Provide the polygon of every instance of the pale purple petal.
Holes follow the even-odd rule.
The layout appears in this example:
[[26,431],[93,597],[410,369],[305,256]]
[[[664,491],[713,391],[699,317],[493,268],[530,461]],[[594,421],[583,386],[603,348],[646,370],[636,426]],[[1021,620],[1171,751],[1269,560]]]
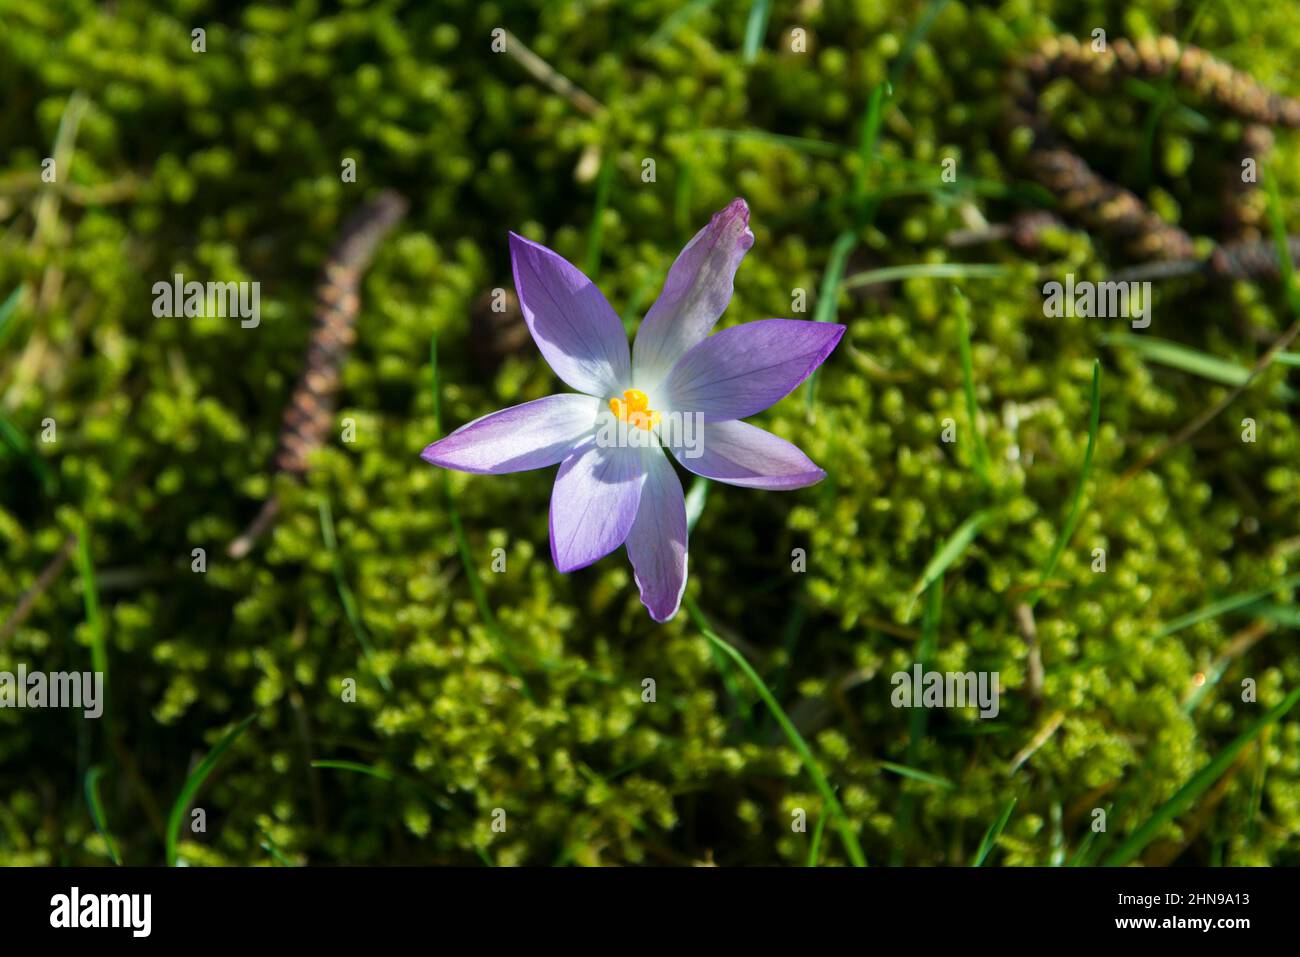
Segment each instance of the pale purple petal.
[[826,359],[846,330],[842,325],[801,320],[767,319],[728,328],[700,342],[678,361],[657,393],[672,411],[701,413],[710,421],[740,419],[764,410],[790,393]]
[[768,490],[788,490],[815,484],[827,474],[818,467],[796,446],[762,429],[740,421],[705,423],[696,448],[681,446],[673,448],[673,453],[681,464],[693,473],[728,484]]
[[641,600],[655,621],[666,622],[674,616],[679,608],[687,577],[687,521],[684,497],[680,481],[667,458],[659,448],[642,449],[647,476],[636,518],[626,543],[629,558],[632,565]]
[[563,381],[580,392],[604,398],[619,395],[630,381],[630,360],[626,334],[620,320],[599,289],[576,267],[551,250],[511,232],[509,238],[516,289],[525,321],[546,361]]
[[559,571],[568,572],[590,565],[625,542],[635,519],[646,475],[639,449],[600,447],[590,440],[562,461],[553,490],[550,511],[550,535],[553,561]]
[[560,462],[593,431],[601,401],[588,395],[558,394],[521,404],[484,416],[465,425],[424,449],[421,457],[435,465],[467,472],[499,474],[540,468]]
[[748,226],[749,210],[744,200],[739,198],[714,215],[683,249],[671,267],[661,294],[645,316],[633,346],[633,373],[637,387],[651,389],[664,378],[678,359],[706,337],[726,309],[732,297],[734,276],[745,254],[753,245],[754,237]]

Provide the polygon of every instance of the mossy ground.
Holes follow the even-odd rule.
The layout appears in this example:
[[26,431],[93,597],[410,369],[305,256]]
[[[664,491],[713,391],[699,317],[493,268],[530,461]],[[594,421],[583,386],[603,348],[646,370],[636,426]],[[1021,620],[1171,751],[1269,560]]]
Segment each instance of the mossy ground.
[[[754,63],[741,56],[749,3],[708,4],[649,47],[675,2],[268,4],[0,0],[0,299],[21,282],[29,291],[0,338],[0,414],[31,447],[0,458],[0,618],[85,520],[106,641],[111,710],[97,723],[68,712],[0,711],[0,863],[108,863],[83,794],[87,770],[99,766],[106,824],[127,863],[161,863],[166,815],[195,761],[238,719],[258,714],[200,794],[208,831],[184,836],[182,858],[204,863],[803,863],[823,806],[796,756],[742,678],[733,701],[700,630],[685,613],[661,627],[644,614],[622,553],[566,577],[548,559],[548,473],[449,478],[478,576],[523,677],[512,676],[471,592],[436,471],[417,457],[436,432],[428,345],[436,333],[445,426],[557,390],[556,380],[531,348],[486,375],[471,360],[470,305],[484,289],[510,285],[505,230],[513,228],[584,264],[599,223],[599,284],[633,329],[683,241],[736,194],[749,200],[756,237],[723,325],[791,313],[793,290],[807,290],[811,309],[861,163],[855,151],[869,93],[897,63],[925,3],[777,3]],[[756,666],[810,741],[873,863],[964,864],[1011,797],[1018,801],[990,863],[1059,863],[1084,843],[1095,807],[1109,808],[1108,834],[1120,839],[1300,680],[1294,630],[1278,627],[1236,659],[1195,709],[1182,703],[1252,614],[1227,614],[1159,638],[1161,624],[1226,595],[1277,585],[1300,554],[1300,432],[1276,367],[1197,436],[1122,488],[1118,476],[1227,388],[1102,342],[1118,322],[1044,318],[1039,275],[1104,276],[1108,250],[1083,233],[1059,234],[1035,262],[1003,246],[952,252],[943,242],[968,205],[1004,221],[1020,204],[974,188],[975,181],[1018,183],[1014,152],[997,133],[1009,60],[1053,33],[1139,37],[1184,31],[1193,11],[1174,2],[1014,2],[944,6],[894,87],[866,187],[923,183],[881,201],[848,269],[967,259],[1008,263],[1010,275],[961,282],[972,307],[974,378],[992,469],[987,489],[974,468],[950,282],[916,278],[842,293],[836,317],[850,329],[823,372],[811,410],[801,390],[758,421],[803,447],[830,474],[818,487],[778,495],[714,485],[691,542],[691,597]],[[338,416],[356,419],[356,443],[329,442],[303,488],[267,478],[282,409],[302,358],[317,272],[342,219],[376,188],[398,188],[413,208],[370,271]],[[1239,864],[1300,863],[1300,714],[1281,720],[1148,849],[1149,860]],[[891,707],[889,675],[915,660],[921,603],[908,618],[912,588],[941,541],[982,507],[995,515],[946,576],[934,668],[999,670],[1004,691],[998,719],[938,711],[909,751],[910,712]],[[1180,281],[1159,287],[1151,333],[1248,366],[1291,320],[1277,286]],[[1222,157],[1240,125],[1206,111],[1206,129],[1172,109],[1157,126],[1144,198],[1200,236],[1215,234]],[[1254,0],[1208,6],[1195,40],[1280,92],[1295,94],[1293,8]],[[1142,176],[1148,102],[1131,90],[1085,95],[1064,84],[1047,102],[1076,148],[1127,184]],[[75,564],[66,567],[0,652],[0,669],[86,670],[95,638]],[[1036,612],[1045,675],[1040,706],[1030,703],[1026,644],[1012,612],[1050,555],[1082,465],[1094,358],[1104,365],[1101,426],[1083,517]],[[262,323],[153,318],[150,286],[173,275],[262,282]],[[490,47],[503,26],[609,108],[588,118]],[[332,507],[343,570],[376,654],[366,660],[344,612],[319,520],[322,496]],[[75,91],[88,99],[61,194],[38,179]],[[276,530],[243,562],[222,553],[274,487],[286,503]],[[1296,134],[1281,133],[1273,163],[1290,229],[1299,232]],[[700,131],[753,128],[830,143],[820,152]],[[610,164],[607,205],[575,170],[589,147]],[[310,759],[355,761],[402,776],[413,788],[309,764]],[[1061,723],[1021,768],[1011,762],[1059,712]],[[901,777],[880,762],[906,763],[951,785]],[[956,184],[938,185],[945,157],[960,160]],[[822,862],[846,861],[828,827]],[[208,572],[191,572],[192,549],[207,549]],[[342,159],[357,161],[357,183],[340,182]],[[807,53],[791,51],[791,29],[807,30]],[[1244,417],[1257,421],[1258,442],[1240,441]],[[206,29],[206,53],[191,52],[192,28]],[[1240,700],[1246,677],[1258,682],[1258,703]],[[957,423],[959,442],[940,441],[945,417]],[[340,700],[345,678],[358,682],[356,703]]]

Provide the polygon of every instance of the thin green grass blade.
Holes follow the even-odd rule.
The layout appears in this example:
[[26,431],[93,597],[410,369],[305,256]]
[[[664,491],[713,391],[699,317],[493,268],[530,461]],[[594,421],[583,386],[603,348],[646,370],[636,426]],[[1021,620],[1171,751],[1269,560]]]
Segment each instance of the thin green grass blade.
[[1262,603],[1251,610],[1252,616],[1270,621],[1285,628],[1300,629],[1300,607],[1293,605],[1282,605],[1269,602]]
[[1074,867],[1085,866],[1091,848],[1094,842],[1097,833],[1090,828],[1087,834],[1067,863],[1066,867]]
[[1300,574],[1288,577],[1271,586],[1226,597],[1204,606],[1168,622],[1155,632],[1153,637],[1159,638],[1171,635],[1199,623],[1252,605],[1279,591],[1300,586]]
[[718,0],[692,0],[665,18],[659,27],[646,39],[641,48],[643,52],[649,52],[667,43],[683,26],[696,16],[714,5]]
[[392,773],[384,769],[354,761],[326,759],[310,761],[311,767],[321,769],[342,770],[365,775],[389,783],[396,783],[397,779]]
[[958,339],[959,352],[963,378],[963,387],[969,426],[974,436],[974,463],[976,472],[985,488],[991,488],[989,453],[979,423],[979,410],[975,390],[969,314],[969,302],[960,291],[954,288],[957,303],[956,310],[959,334]]
[[117,846],[109,829],[100,794],[99,781],[103,774],[103,768],[96,766],[90,768],[85,775],[84,784],[85,799],[97,831],[106,844],[110,857],[115,865],[121,866],[122,862]]
[[338,549],[332,512],[327,498],[322,495],[318,502],[318,507],[322,536],[330,557],[337,590],[347,619],[367,661],[384,691],[391,692],[393,687],[387,675],[379,671],[368,634],[362,622],[353,593],[347,581]]
[[889,77],[891,86],[898,88],[919,44],[924,40],[935,20],[950,0],[932,0],[918,19],[906,38],[897,58],[891,66]]
[[82,582],[83,600],[86,620],[91,633],[91,649],[93,670],[102,674],[104,683],[107,688],[109,677],[105,629],[100,607],[98,587],[90,547],[88,526],[83,516],[78,521],[75,561]]
[[[933,660],[938,645],[938,629],[942,611],[944,583],[942,572],[927,590],[921,630],[921,636],[916,659],[923,669],[929,661]],[[926,732],[928,720],[928,710],[924,708],[913,708],[909,718],[908,744],[906,753],[907,771],[915,771],[914,765],[920,760],[920,744]],[[912,794],[904,789],[900,795],[897,817],[899,836],[905,840],[911,829],[915,811],[915,802]],[[896,843],[891,856],[891,865],[896,866],[903,864],[905,849],[901,840]],[[903,766],[882,762],[882,766],[886,766],[898,773]]]
[[1094,360],[1088,441],[1080,474],[1072,499],[1069,513],[1051,554],[1041,573],[1039,586],[1027,599],[1029,606],[1034,607],[1043,594],[1043,587],[1054,573],[1063,553],[1074,533],[1081,515],[1085,490],[1090,475],[1099,428],[1100,414],[1100,388],[1101,366],[1099,360]]
[[[880,767],[900,776],[936,787],[944,789],[951,789],[955,787],[954,782],[947,778],[904,765],[886,761],[880,761]],[[920,711],[925,709],[914,709]]]
[[693,599],[688,596],[683,600],[688,612],[708,641],[734,662],[746,676],[771,712],[800,758],[806,771],[836,820],[836,825],[848,857],[855,866],[866,866],[867,862],[845,812],[825,775],[806,742],[774,697],[762,679],[742,654],[715,633]]
[[1158,807],[1147,820],[1130,834],[1105,860],[1105,866],[1112,867],[1124,866],[1134,860],[1156,836],[1163,827],[1186,810],[1221,777],[1242,750],[1253,742],[1265,729],[1281,719],[1300,701],[1300,688],[1295,688],[1276,706],[1258,719],[1193,776],[1170,798]]
[[172,806],[168,821],[166,836],[166,860],[168,866],[176,866],[179,835],[184,815],[200,789],[220,759],[257,717],[255,712],[243,720],[226,734],[200,762],[188,776],[181,791]]
[[[830,322],[835,318],[842,281],[848,257],[857,243],[857,234],[851,230],[846,230],[839,235],[833,244],[823,277],[813,318],[818,322]],[[815,405],[818,379],[819,381],[820,367],[814,371],[807,381],[805,389],[806,407],[810,413]]]
[[1264,783],[1268,767],[1267,762],[1266,744],[1270,731],[1266,729],[1263,733],[1264,742],[1255,750],[1256,765],[1255,772],[1252,776],[1251,790],[1248,800],[1248,808],[1246,830],[1248,840],[1252,841],[1256,838],[1258,817],[1262,804],[1262,798]]
[[1013,797],[1007,804],[999,816],[987,830],[972,862],[971,867],[981,867],[984,863],[1009,820],[1018,800]]
[[693,135],[735,142],[753,142],[790,149],[816,156],[836,157],[845,155],[851,151],[843,145],[809,138],[773,133],[765,130],[755,129],[736,130],[723,128],[702,128],[695,131]]
[[[1242,386],[1250,380],[1249,368],[1169,340],[1126,333],[1103,334],[1101,340],[1104,344],[1126,348],[1138,353],[1145,359],[1225,385]],[[1277,395],[1290,401],[1298,394],[1284,384],[1279,384]],[[1280,356],[1273,361],[1280,361]]]
[[414,793],[442,810],[452,810],[452,804],[423,785],[402,775],[375,766],[348,760],[320,759],[311,761],[311,767],[321,769],[339,770],[368,776],[405,789]]
[[6,445],[20,458],[31,472],[40,480],[42,489],[47,495],[52,494],[55,487],[55,477],[41,455],[37,453],[33,445],[21,431],[4,417],[0,415],[0,453]]
[[298,866],[284,855],[269,833],[263,827],[259,826],[259,831],[262,836],[259,846],[265,851],[278,863],[282,866],[289,867],[294,867]]
[[892,88],[887,82],[875,85],[870,93],[860,133],[858,151],[858,164],[856,169],[851,196],[855,203],[860,203],[866,198],[867,192],[868,178],[874,165],[875,153],[883,120],[884,101],[892,95]]
[[972,514],[945,540],[930,561],[925,567],[919,580],[912,590],[911,601],[905,618],[909,619],[916,600],[956,562],[978,535],[983,526],[994,516],[995,510],[991,508],[986,508]]
[[806,867],[818,867],[820,863],[820,854],[825,825],[829,815],[823,812],[818,818],[809,849]]
[[706,505],[710,485],[709,480],[701,476],[696,476],[685,498],[688,532],[693,531]]
[[597,180],[595,197],[588,239],[585,269],[587,277],[595,281],[600,266],[603,244],[603,215],[608,203],[610,188],[615,167],[613,157],[607,154],[601,165]]
[[16,311],[25,291],[25,285],[19,284],[0,305],[0,343],[4,338],[9,322]]
[[748,16],[742,50],[743,61],[747,64],[751,64],[756,60],[764,39],[771,10],[772,0],[753,0]]
[[[1144,186],[1150,182],[1152,174],[1155,140],[1160,120],[1165,111],[1171,107],[1179,105],[1174,89],[1174,82],[1182,62],[1181,54],[1162,78],[1157,93],[1157,98],[1148,111],[1143,133],[1143,144],[1141,148],[1141,182]],[[1185,50],[1208,8],[1210,0],[1201,0],[1180,39],[1180,47]]]
[[888,267],[860,272],[844,280],[841,288],[845,290],[860,288],[888,282],[913,278],[954,279],[979,278],[997,278],[1015,275],[1019,272],[1018,267],[995,264],[940,263],[921,263]]
[[1300,320],[1300,287],[1297,286],[1295,265],[1292,257],[1280,198],[1275,178],[1271,173],[1262,177],[1267,195],[1269,217],[1280,267],[1285,294],[1293,316]]

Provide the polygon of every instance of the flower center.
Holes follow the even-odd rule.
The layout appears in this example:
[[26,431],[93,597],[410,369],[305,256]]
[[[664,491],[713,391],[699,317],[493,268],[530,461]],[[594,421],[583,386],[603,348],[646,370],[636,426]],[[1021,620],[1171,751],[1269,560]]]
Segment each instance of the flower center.
[[623,398],[610,398],[609,403],[610,409],[619,420],[647,431],[652,429],[660,423],[661,416],[659,412],[648,408],[649,397],[639,389],[626,389],[623,394]]

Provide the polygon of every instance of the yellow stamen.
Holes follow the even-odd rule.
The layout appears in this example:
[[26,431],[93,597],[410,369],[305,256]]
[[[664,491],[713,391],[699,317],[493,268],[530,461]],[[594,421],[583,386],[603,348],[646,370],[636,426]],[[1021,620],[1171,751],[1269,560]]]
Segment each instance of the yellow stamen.
[[610,409],[618,419],[644,430],[649,430],[659,425],[661,417],[659,412],[648,408],[649,398],[643,391],[635,389],[626,389],[623,394],[623,398],[610,398],[609,403]]

